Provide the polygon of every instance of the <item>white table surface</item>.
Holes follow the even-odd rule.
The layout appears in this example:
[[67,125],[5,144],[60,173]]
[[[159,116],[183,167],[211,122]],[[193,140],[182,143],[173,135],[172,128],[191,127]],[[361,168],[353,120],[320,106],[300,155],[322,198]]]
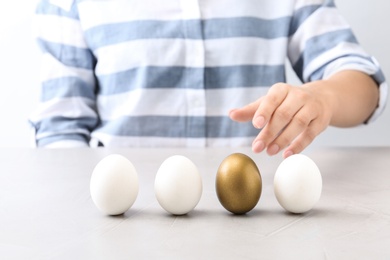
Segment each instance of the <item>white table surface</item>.
[[[306,154],[316,162],[323,175],[323,191],[319,203],[308,213],[297,215],[286,213],[277,202],[273,192],[273,177],[276,169],[282,160],[281,156],[270,157],[265,154],[254,154],[248,149],[109,149],[105,148],[91,149],[65,149],[64,150],[0,149],[0,259],[390,259],[390,148],[335,148],[312,150]],[[114,217],[106,216],[97,210],[90,197],[89,182],[93,168],[103,157],[112,153],[119,153],[130,159],[138,171],[140,182],[140,192],[132,208],[123,215]],[[154,194],[154,177],[162,161],[174,154],[185,155],[197,165],[203,178],[203,192],[201,200],[195,210],[184,216],[171,216],[159,206]],[[215,175],[219,165],[225,157],[234,152],[242,152],[253,158],[261,172],[263,183],[263,191],[259,202],[255,209],[246,215],[236,216],[228,212],[220,205],[215,192]]]

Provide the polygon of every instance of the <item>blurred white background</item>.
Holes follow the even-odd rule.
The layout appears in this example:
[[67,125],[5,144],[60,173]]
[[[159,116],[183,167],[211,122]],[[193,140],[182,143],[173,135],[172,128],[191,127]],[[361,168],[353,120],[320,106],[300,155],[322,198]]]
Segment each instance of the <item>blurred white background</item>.
[[[10,1],[1,1],[0,6],[0,72],[2,87],[0,98],[1,107],[0,112],[1,125],[0,130],[0,147],[31,147],[31,134],[27,119],[31,112],[37,105],[39,98],[39,76],[40,52],[32,36],[31,23],[33,14],[37,0],[14,0]],[[351,25],[358,39],[365,49],[378,60],[389,82],[390,82],[390,34],[385,28],[390,22],[389,9],[390,11],[390,1],[374,0],[369,1],[363,0],[335,0],[341,12]],[[370,125],[349,129],[328,128],[321,136],[317,138],[313,145],[322,146],[390,146],[390,112],[387,108],[384,113],[377,121]],[[290,74],[290,82],[296,83],[295,77]]]
[[0,2],[0,67],[1,89],[0,102],[1,106],[0,113],[0,119],[1,123],[0,132],[0,147],[26,147],[31,146],[30,129],[27,119],[31,112],[35,107],[39,99],[39,74],[40,52],[33,38],[31,26],[32,16],[37,0],[13,0]]

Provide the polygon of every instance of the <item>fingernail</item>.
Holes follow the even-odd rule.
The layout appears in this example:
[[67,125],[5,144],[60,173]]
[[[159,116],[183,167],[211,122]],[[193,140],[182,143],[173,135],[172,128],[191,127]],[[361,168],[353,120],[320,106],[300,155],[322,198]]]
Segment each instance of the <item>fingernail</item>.
[[252,148],[253,152],[258,153],[262,152],[264,150],[265,146],[264,142],[260,140],[256,141],[252,146]]
[[272,144],[274,145],[271,145],[267,151],[268,154],[270,155],[274,155],[278,153],[280,148],[279,147],[277,144]]
[[253,124],[255,127],[259,129],[264,127],[265,119],[263,116],[259,116],[255,118]]
[[294,154],[291,150],[287,150],[287,152],[286,150],[283,157],[285,158],[285,159]]

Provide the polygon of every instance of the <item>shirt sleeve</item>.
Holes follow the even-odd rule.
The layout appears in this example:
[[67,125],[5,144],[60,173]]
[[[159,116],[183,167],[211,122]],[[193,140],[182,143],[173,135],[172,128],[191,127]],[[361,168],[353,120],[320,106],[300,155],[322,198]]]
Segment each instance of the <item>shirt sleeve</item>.
[[88,47],[84,39],[82,30],[78,16],[77,7],[73,0],[63,1],[41,0],[37,7],[33,26],[37,41],[42,51],[41,68],[41,98],[38,107],[32,114],[29,121],[34,129],[34,136],[36,147],[63,147],[86,146],[90,139],[90,132],[96,127],[98,120],[96,109],[96,80],[94,76],[94,69],[96,62],[93,54]]
[[307,82],[318,80],[325,79],[342,70],[354,70],[361,71],[369,75],[377,82],[380,92],[380,98],[378,106],[376,110],[367,123],[373,121],[383,112],[387,98],[387,93],[388,89],[384,75],[377,61],[373,57],[369,56],[359,44],[349,25],[337,10],[333,0],[313,0],[311,1],[296,1],[296,4],[290,30],[290,37],[288,51],[288,56],[294,70],[302,82]]

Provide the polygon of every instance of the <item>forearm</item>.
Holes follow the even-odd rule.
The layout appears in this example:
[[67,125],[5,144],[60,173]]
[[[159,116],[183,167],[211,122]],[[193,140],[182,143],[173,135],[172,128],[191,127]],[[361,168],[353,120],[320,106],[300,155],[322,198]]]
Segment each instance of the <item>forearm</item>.
[[[34,129],[35,146],[40,147],[64,147],[87,146],[90,138],[90,133],[96,126],[99,120],[96,109],[96,78],[94,73],[95,57],[85,41],[83,32],[77,8],[64,8],[64,4],[58,4],[53,1],[40,1],[34,19],[35,35],[42,50],[41,69],[41,102],[30,116],[30,122]],[[71,5],[74,1],[68,1]]]
[[379,95],[379,88],[375,81],[369,76],[362,72],[349,70],[347,71],[342,71],[334,75],[330,79],[309,83],[302,86],[311,90],[325,97],[330,105],[332,117],[331,118],[330,125],[340,127],[349,127],[358,125],[365,122],[372,114],[378,105]]

